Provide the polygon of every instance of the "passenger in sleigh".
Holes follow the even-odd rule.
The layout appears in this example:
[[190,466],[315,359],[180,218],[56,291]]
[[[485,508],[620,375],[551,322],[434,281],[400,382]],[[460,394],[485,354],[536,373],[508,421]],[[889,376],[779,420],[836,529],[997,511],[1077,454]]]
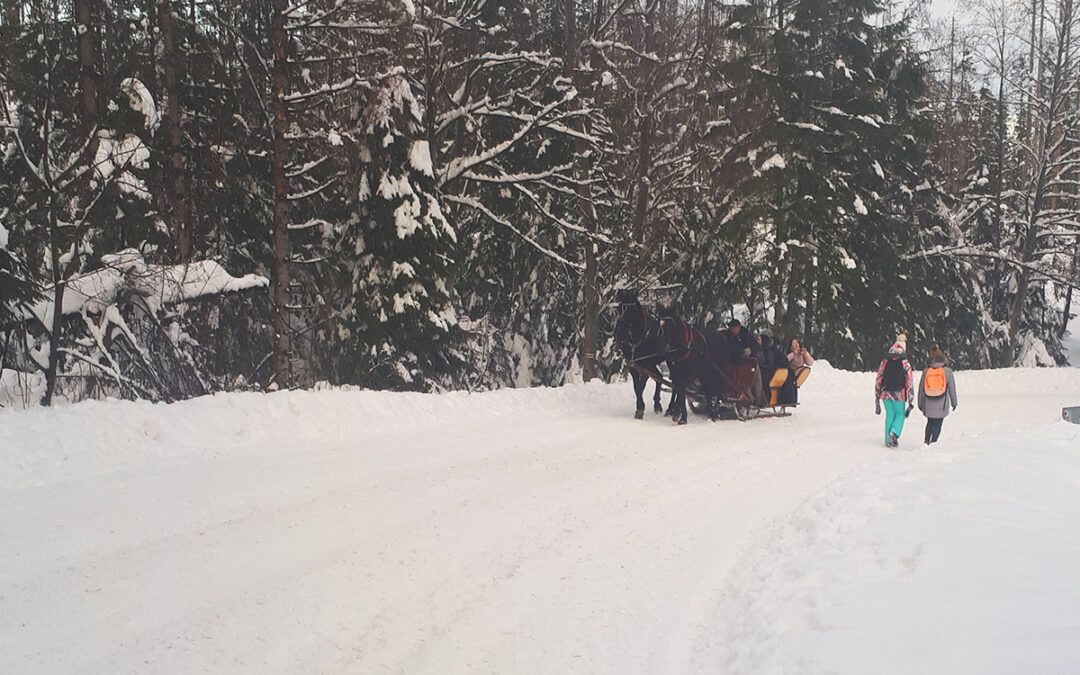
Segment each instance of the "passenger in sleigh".
[[758,336],[761,356],[759,358],[762,379],[765,384],[764,391],[765,401],[764,405],[771,405],[794,404],[797,400],[797,390],[795,372],[791,367],[783,351],[769,329],[763,329]]
[[739,320],[733,318],[728,324],[728,328],[720,333],[725,337],[728,348],[729,359],[733,372],[727,374],[730,381],[725,388],[727,397],[736,397],[742,394],[744,389],[749,389],[752,395],[754,404],[760,405],[764,399],[761,369],[756,353],[759,347],[757,342]]

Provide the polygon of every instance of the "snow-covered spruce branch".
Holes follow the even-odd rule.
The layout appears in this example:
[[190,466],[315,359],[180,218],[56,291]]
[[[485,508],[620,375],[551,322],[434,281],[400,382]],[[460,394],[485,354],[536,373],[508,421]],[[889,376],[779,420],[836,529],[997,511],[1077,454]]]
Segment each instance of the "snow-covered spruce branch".
[[339,172],[321,185],[306,191],[295,193],[291,193],[285,198],[291,201],[299,201],[322,193],[338,181],[344,174]]
[[642,52],[628,44],[611,40],[603,40],[591,39],[585,42],[583,46],[587,46],[597,51],[604,51],[609,49],[631,54],[643,60],[649,61],[658,65],[663,63],[659,56],[652,54],[647,54]]
[[[578,197],[577,185],[587,185],[600,181],[583,181],[572,179],[561,175],[555,177],[561,178],[566,185],[556,184],[545,179],[535,181],[537,184],[554,193],[570,197]],[[599,205],[603,203],[595,199],[593,201]]]
[[321,226],[325,227],[329,227],[332,225],[327,221],[320,218],[313,218],[303,223],[290,223],[287,227],[288,230],[293,231],[299,231]]
[[396,23],[358,22],[325,22],[290,25],[286,27],[290,32],[302,30],[337,30],[353,32],[362,32],[368,35],[387,35],[408,23],[403,21]]
[[549,104],[539,111],[536,116],[527,122],[510,138],[479,154],[465,158],[453,158],[440,180],[440,186],[454,180],[472,168],[492,160],[513,147],[541,122],[543,118],[552,111],[569,102],[575,97],[576,93],[572,89],[561,98]]
[[442,135],[448,126],[459,119],[466,117],[482,109],[491,104],[490,96],[486,96],[481,99],[464,106],[458,105],[454,108],[436,116],[434,133],[437,135]]
[[[549,121],[542,122],[539,126],[562,135],[583,140],[594,145],[599,145],[603,142],[601,138],[559,123],[557,120],[587,117],[595,111],[587,109],[579,109],[562,113],[554,117]],[[507,110],[498,109],[489,111],[481,110],[476,113],[481,116],[513,119],[520,122],[528,122],[531,117],[525,114]]]
[[503,183],[507,184],[527,182],[538,182],[550,178],[561,178],[569,182],[573,181],[569,173],[565,173],[573,167],[572,162],[552,167],[542,172],[509,174],[501,171],[495,175],[488,175],[471,171],[463,173],[461,177],[470,180],[486,183]]
[[1053,272],[1031,262],[1026,263],[1011,256],[998,252],[965,246],[943,247],[915,252],[904,255],[903,259],[907,260],[938,257],[951,258],[969,258],[993,260],[1001,262],[1019,270],[1024,270],[1032,274],[1034,279],[1042,279],[1059,284],[1064,287],[1070,287],[1080,290],[1080,279],[1070,278]]
[[338,82],[325,84],[314,90],[303,92],[296,92],[289,94],[285,97],[286,102],[292,104],[309,100],[313,98],[329,94],[333,94],[356,87],[359,83],[355,76],[351,76]]
[[509,222],[492,212],[477,199],[455,195],[445,195],[446,200],[476,210],[494,222],[503,226],[512,231],[540,252],[556,261],[580,271],[584,272],[584,265],[570,261],[555,252],[548,249],[521,231]]
[[328,156],[324,156],[318,159],[308,162],[300,166],[292,165],[286,169],[286,176],[291,179],[303,176],[314,169],[329,161],[330,157]]
[[489,52],[446,65],[448,71],[478,66],[482,68],[492,66],[512,64],[527,64],[541,67],[545,69],[554,68],[560,65],[560,60],[546,52],[541,51],[537,52],[517,52],[502,54]]
[[[80,352],[62,347],[57,351],[71,357],[91,367],[101,371],[115,381],[120,388],[127,387],[140,397],[149,400],[153,400],[153,394],[136,383],[124,377],[117,371],[101,363],[87,357]],[[65,373],[59,373],[58,377],[72,377],[72,375]]]
[[515,189],[522,193],[532,202],[539,212],[552,222],[563,228],[574,232],[595,241],[609,245],[613,243],[611,239],[602,233],[596,232],[589,232],[587,229],[569,222],[551,213],[549,209],[544,206],[538,195],[527,189],[524,185],[518,184],[514,184]]
[[[260,51],[253,41],[249,39],[234,27],[231,21],[226,21],[219,16],[213,9],[204,5],[203,10],[204,15],[216,23],[219,27],[243,42],[259,62],[265,76],[270,80],[272,70]],[[179,15],[175,15],[182,21],[189,25],[192,29],[197,31],[200,27],[189,19]],[[246,62],[246,58],[241,60]]]
[[311,4],[312,0],[301,0],[298,2],[288,7],[283,11],[283,15],[286,17],[292,18],[294,14]]
[[[325,21],[333,17],[350,8],[350,3],[345,0],[338,0],[333,7],[327,10],[314,13],[301,20],[294,22],[285,24],[286,31],[300,30],[316,23]],[[305,2],[292,8],[288,8],[283,12],[283,16],[289,19],[294,19],[297,11],[304,6],[311,3]]]

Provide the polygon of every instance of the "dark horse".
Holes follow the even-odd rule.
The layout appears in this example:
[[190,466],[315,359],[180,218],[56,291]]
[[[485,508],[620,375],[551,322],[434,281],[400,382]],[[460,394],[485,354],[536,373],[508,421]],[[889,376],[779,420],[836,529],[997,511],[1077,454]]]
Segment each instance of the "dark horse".
[[668,310],[661,313],[661,343],[667,359],[674,393],[672,401],[673,419],[677,424],[687,424],[686,389],[695,382],[699,380],[706,408],[712,419],[716,419],[717,406],[722,390],[722,369],[727,363],[727,344],[723,335],[718,333],[709,334],[693,327]]
[[615,340],[629,366],[636,396],[636,407],[635,418],[640,419],[644,417],[645,404],[643,395],[649,376],[642,372],[639,368],[655,376],[656,386],[653,399],[655,412],[659,413],[663,410],[660,400],[661,389],[659,365],[664,359],[659,342],[659,322],[640,305],[635,290],[620,290],[617,294],[619,313],[614,332]]

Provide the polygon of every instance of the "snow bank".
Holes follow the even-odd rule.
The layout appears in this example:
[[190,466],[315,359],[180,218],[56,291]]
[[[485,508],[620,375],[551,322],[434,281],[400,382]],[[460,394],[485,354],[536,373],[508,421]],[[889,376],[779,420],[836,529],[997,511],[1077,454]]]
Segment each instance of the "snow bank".
[[0,446],[7,449],[0,457],[0,486],[24,486],[107,474],[130,465],[189,457],[220,457],[223,451],[261,454],[272,451],[280,439],[322,445],[345,442],[377,433],[397,433],[408,419],[421,420],[425,429],[469,419],[469,425],[496,424],[537,408],[556,412],[561,408],[597,403],[611,394],[607,386],[597,383],[557,389],[544,388],[505,390],[484,393],[452,392],[439,395],[335,389],[316,391],[293,391],[273,393],[220,393],[171,404],[116,400],[87,401],[71,406],[0,413]]

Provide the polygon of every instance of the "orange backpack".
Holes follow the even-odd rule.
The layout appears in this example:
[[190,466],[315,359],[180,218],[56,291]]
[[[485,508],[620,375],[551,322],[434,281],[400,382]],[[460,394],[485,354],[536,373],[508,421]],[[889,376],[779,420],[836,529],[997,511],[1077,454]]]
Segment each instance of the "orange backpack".
[[938,397],[944,395],[947,390],[947,379],[944,367],[932,367],[927,370],[924,380],[924,388],[925,392],[928,397]]

